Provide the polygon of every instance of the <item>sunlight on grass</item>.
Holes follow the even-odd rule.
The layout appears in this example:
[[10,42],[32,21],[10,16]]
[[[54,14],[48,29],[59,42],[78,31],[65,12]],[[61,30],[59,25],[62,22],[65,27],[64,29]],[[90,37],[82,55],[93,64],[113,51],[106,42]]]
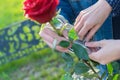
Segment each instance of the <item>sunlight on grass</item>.
[[0,68],[0,80],[17,80],[15,79],[20,80],[57,80],[61,78],[62,74],[64,74],[65,73],[63,69],[64,63],[63,65],[63,60],[61,58],[59,53],[52,53],[52,51],[48,48],[44,49],[40,51],[36,52],[35,53],[28,56],[20,59],[18,60],[13,61],[10,63],[6,64],[1,67]]
[[25,19],[23,15],[23,11],[22,8],[23,4],[22,6],[23,0],[6,0],[2,1],[2,0],[0,2],[0,7],[1,5],[0,10],[0,29],[7,26],[12,23],[15,22]]

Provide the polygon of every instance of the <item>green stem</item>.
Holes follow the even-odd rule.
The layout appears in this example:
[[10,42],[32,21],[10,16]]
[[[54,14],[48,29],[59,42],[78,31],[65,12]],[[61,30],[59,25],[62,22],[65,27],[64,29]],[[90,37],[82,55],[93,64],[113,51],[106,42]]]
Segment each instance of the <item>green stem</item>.
[[94,69],[93,67],[88,61],[84,60],[82,61],[87,64],[91,69],[97,76],[99,79],[100,80],[102,80],[100,76],[98,74]]
[[53,22],[51,21],[49,22],[54,30],[58,35],[62,36],[62,33],[61,35],[60,30],[57,30]]
[[58,33],[57,30],[54,25],[52,21],[49,22],[52,27],[55,31],[56,32]]

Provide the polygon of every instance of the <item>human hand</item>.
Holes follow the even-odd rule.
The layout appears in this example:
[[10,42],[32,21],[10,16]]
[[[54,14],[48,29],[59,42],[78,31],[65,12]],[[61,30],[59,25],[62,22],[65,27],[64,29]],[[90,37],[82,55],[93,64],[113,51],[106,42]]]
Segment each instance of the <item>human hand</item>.
[[86,42],[85,44],[86,46],[91,48],[92,46],[92,48],[94,47],[97,48],[95,47],[100,48],[102,48],[98,50],[98,51],[90,53],[89,56],[91,59],[102,64],[106,64],[116,60],[120,59],[120,40],[100,40],[102,41],[92,42]]
[[89,41],[93,36],[96,32],[101,26],[109,15],[112,9],[110,5],[108,4],[106,0],[98,0],[98,2],[90,7],[80,12],[80,13],[76,19],[76,21],[74,25],[74,27],[76,31],[77,32],[80,39],[82,40],[84,39],[85,41]]
[[67,52],[70,51],[66,48],[64,48],[58,45],[60,41],[65,40],[67,41],[68,37],[67,36],[67,31],[63,31],[63,36],[65,37],[58,36],[57,32],[56,34],[50,27],[52,26],[50,24],[46,24],[45,28],[39,33],[41,37],[42,37],[45,43],[47,43],[47,45],[51,48],[53,48],[53,43],[56,38],[57,41],[56,46],[56,50],[60,51],[61,52]]

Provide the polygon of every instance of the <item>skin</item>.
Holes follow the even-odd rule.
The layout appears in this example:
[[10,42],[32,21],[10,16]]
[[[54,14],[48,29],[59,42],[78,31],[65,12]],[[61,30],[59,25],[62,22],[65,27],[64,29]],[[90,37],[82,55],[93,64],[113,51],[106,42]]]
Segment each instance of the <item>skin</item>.
[[80,12],[80,13],[76,19],[74,26],[74,28],[78,34],[79,38],[82,40],[84,39],[85,41],[89,41],[101,26],[104,22],[111,12],[112,8],[111,7],[106,1],[107,0],[98,0],[98,2],[90,7]]
[[[81,40],[86,39],[84,40],[89,41],[96,32],[101,26],[106,19],[109,15],[112,9],[108,3],[104,0],[99,0],[97,3],[90,7],[82,11],[81,11],[76,20],[75,25],[75,29],[79,36]],[[113,61],[120,59],[120,40],[101,40],[103,41],[93,42],[86,42],[86,44],[85,45],[91,48],[101,48],[97,51],[95,51],[90,54],[89,53],[89,57],[93,60],[98,62],[102,64],[106,64]],[[67,31],[64,31],[63,34],[64,36],[62,37],[58,36],[55,32],[50,29],[51,25],[50,24],[45,26],[47,27],[39,33],[40,35],[47,44],[52,48],[54,40],[55,39],[57,39],[56,51],[57,50],[61,52],[67,52],[70,51],[66,48],[63,48],[58,45],[61,40],[66,40],[68,39],[67,35]],[[113,47],[114,45],[114,49]]]
[[[86,42],[85,45],[86,46],[90,48],[91,49],[100,48],[100,49],[96,51],[97,50],[92,50],[92,51],[89,55],[90,59],[91,59],[101,64],[106,64],[116,60],[119,60],[120,58],[120,40],[100,40],[102,41],[90,42]],[[67,37],[61,37],[59,36],[53,31],[49,28],[46,28],[39,33],[40,35],[43,39],[49,46],[50,47],[52,48],[54,39],[57,39],[56,51],[57,50],[61,52],[66,52],[70,51],[66,48],[61,47],[57,44],[62,40],[67,40]],[[66,32],[63,33],[66,35]],[[46,26],[49,27],[51,26]]]
[[67,31],[63,31],[63,37],[59,36],[51,29],[51,25],[50,24],[46,24],[45,28],[38,34],[43,38],[43,39],[46,44],[47,42],[47,45],[51,48],[53,48],[53,45],[54,39],[57,39],[56,47],[56,51],[57,50],[61,52],[67,52],[70,51],[66,48],[61,47],[58,45],[60,41],[65,40],[67,41],[68,39],[67,35]]
[[86,42],[85,45],[91,48],[100,48],[98,51],[94,52],[93,51],[90,55],[89,53],[89,57],[93,60],[102,64],[106,64],[116,60],[119,60],[120,58],[120,40],[100,40],[102,41],[92,42]]

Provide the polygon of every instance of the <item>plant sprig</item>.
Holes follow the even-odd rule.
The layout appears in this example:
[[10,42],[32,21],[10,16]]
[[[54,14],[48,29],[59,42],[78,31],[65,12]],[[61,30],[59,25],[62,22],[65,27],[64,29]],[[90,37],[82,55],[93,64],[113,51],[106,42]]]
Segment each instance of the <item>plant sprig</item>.
[[[71,54],[72,53],[67,52],[69,53],[66,53],[62,54],[64,59],[65,59],[66,63],[67,74],[63,76],[61,80],[67,80],[65,79],[73,80],[72,76],[73,74],[74,73],[78,75],[83,75],[85,77],[87,76],[101,80],[105,78],[104,77],[106,73],[103,73],[102,76],[99,76],[99,73],[94,66],[95,64],[96,66],[96,62],[95,62],[91,60],[90,59],[88,56],[89,54],[87,50],[88,50],[88,48],[84,46],[83,42],[81,42],[77,39],[79,39],[78,36],[75,31],[74,28],[72,28],[68,31],[68,35],[69,39],[68,41],[64,41],[64,40],[59,43],[59,47],[60,46],[64,48],[68,48],[68,47],[70,48],[68,49],[72,51],[76,57],[72,57]],[[60,22],[58,22],[60,21],[56,19],[58,18],[53,18],[53,19],[50,23],[52,26],[54,30],[58,35],[63,37],[63,34],[62,34],[65,29],[66,29],[68,25],[66,25],[64,24],[61,28],[57,28],[61,26]],[[112,77],[114,80],[119,78],[120,70],[118,73],[114,74],[113,73],[113,66],[110,64],[107,65],[107,66],[109,74],[107,80]],[[89,73],[90,69],[93,73],[91,76]],[[79,59],[77,61],[73,59],[75,58]],[[52,44],[54,45],[54,49],[56,44],[56,43]],[[69,47],[69,46],[71,45],[71,47]],[[97,65],[99,65],[98,62]],[[85,74],[88,73],[87,75]],[[55,42],[57,42],[56,40]],[[79,41],[76,41],[77,40]]]

